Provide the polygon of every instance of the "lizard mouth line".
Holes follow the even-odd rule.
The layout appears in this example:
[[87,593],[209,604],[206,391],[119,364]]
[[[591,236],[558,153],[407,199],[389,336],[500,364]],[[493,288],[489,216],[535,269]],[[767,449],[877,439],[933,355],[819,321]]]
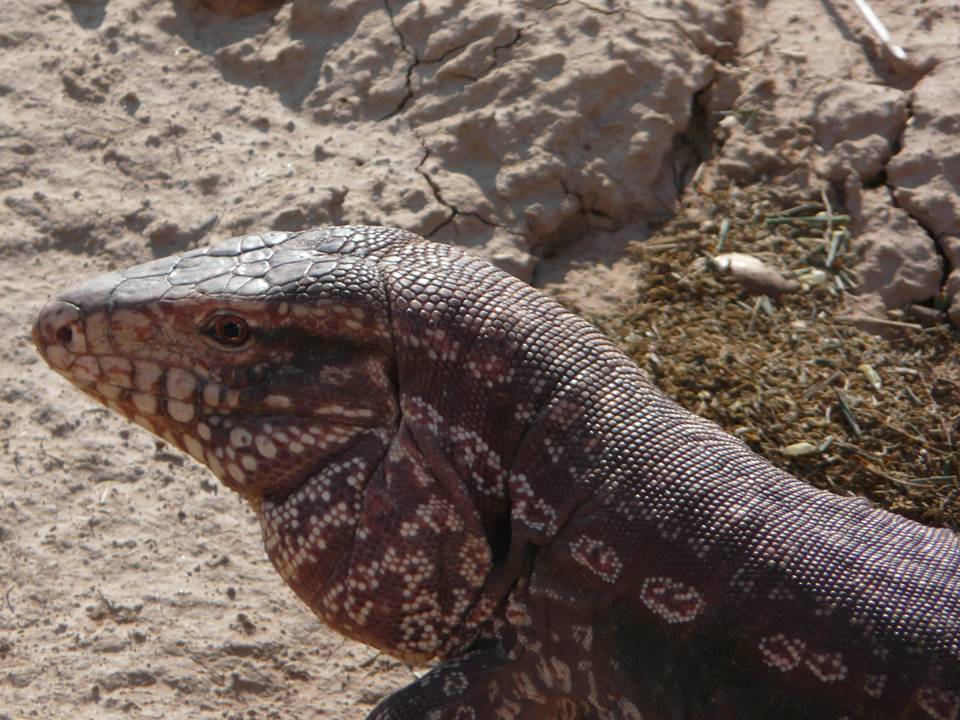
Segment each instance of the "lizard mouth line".
[[178,403],[193,408],[203,417],[218,416],[227,416],[241,411],[247,415],[309,418],[321,422],[334,422],[340,425],[354,427],[379,427],[372,412],[367,420],[335,413],[320,413],[298,412],[291,408],[256,407],[248,404],[231,405],[227,403],[210,404],[193,399],[182,399],[163,394],[135,389],[113,383],[100,381],[79,386],[81,390],[103,404],[111,402],[121,406],[128,405],[137,413],[160,416],[156,411],[147,413],[133,400],[134,395],[143,396],[157,402]]

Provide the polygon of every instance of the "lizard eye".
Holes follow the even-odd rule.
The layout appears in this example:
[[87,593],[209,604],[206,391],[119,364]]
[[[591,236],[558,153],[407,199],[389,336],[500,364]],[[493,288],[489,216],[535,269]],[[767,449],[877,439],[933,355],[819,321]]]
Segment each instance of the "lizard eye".
[[249,337],[250,333],[249,325],[245,319],[236,315],[220,315],[215,318],[211,324],[209,332],[213,339],[224,345],[236,347],[244,344]]

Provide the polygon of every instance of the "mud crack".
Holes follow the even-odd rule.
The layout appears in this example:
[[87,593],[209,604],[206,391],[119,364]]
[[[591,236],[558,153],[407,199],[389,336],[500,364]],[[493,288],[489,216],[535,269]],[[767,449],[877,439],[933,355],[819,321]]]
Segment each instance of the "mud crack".
[[402,32],[396,23],[394,11],[390,4],[389,0],[384,0],[384,5],[390,25],[397,37],[403,52],[411,56],[413,60],[406,69],[405,76],[405,93],[394,109],[379,119],[379,121],[387,120],[401,113],[413,97],[412,80],[412,76],[415,68],[420,64],[420,60],[415,52],[408,46],[405,38]]
[[[470,45],[472,41],[464,42],[447,49],[434,58],[421,58],[407,43],[402,32],[396,23],[394,12],[388,0],[383,0],[391,26],[397,36],[403,51],[412,57],[412,61],[407,67],[405,73],[405,93],[394,109],[378,120],[382,121],[390,119],[405,111],[414,98],[415,94],[413,87],[413,73],[420,65],[429,65],[440,64],[463,51]],[[455,73],[451,76],[474,82],[480,79],[499,65],[499,52],[512,47],[521,41],[524,27],[516,30],[512,38],[503,44],[495,45],[490,48],[493,59],[476,77],[463,73]]]
[[940,311],[947,308],[938,306],[943,303],[949,303],[945,295],[945,291],[949,276],[953,269],[949,260],[940,238],[924,220],[918,217],[907,208],[901,205],[897,196],[897,186],[890,182],[886,167],[904,149],[904,138],[914,116],[913,101],[913,93],[907,100],[905,120],[894,140],[891,156],[884,165],[881,175],[882,182],[887,189],[893,206],[902,210],[916,223],[931,240],[940,260],[941,274],[940,278],[939,291],[933,299],[934,306]]
[[474,211],[465,211],[444,199],[439,185],[423,167],[432,154],[429,149],[425,149],[425,153],[415,171],[424,178],[430,188],[435,200],[441,205],[450,211],[450,215],[446,218],[436,227],[424,235],[429,239],[452,223],[455,218],[459,216],[470,217],[489,227],[504,228],[505,226],[488,219]]

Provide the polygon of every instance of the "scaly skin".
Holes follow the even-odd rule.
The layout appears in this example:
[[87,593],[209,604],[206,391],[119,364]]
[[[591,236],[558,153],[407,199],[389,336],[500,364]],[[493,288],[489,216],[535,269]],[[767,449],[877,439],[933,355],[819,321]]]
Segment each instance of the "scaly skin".
[[247,237],[107,275],[57,295],[39,314],[33,337],[48,363],[93,397],[191,454],[252,505],[260,520],[268,556],[288,584],[321,619],[339,631],[401,658],[442,660],[427,676],[383,701],[370,718],[579,718],[839,720],[843,718],[957,720],[960,713],[960,544],[956,536],[810,487],[774,468],[737,440],[661,396],[636,366],[590,326],[539,293],[469,254],[399,231],[380,228],[338,228]]

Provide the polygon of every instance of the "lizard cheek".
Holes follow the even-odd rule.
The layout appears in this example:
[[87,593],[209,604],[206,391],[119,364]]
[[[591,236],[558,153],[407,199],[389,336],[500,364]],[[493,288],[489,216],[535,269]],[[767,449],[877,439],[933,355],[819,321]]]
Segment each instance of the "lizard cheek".
[[[283,496],[297,489],[320,467],[363,434],[378,432],[354,425],[325,422],[307,417],[284,415],[262,415],[251,418],[226,414],[206,416],[197,426],[197,439],[204,452],[199,458],[228,486],[246,496]],[[186,447],[187,451],[197,458],[196,448]]]

